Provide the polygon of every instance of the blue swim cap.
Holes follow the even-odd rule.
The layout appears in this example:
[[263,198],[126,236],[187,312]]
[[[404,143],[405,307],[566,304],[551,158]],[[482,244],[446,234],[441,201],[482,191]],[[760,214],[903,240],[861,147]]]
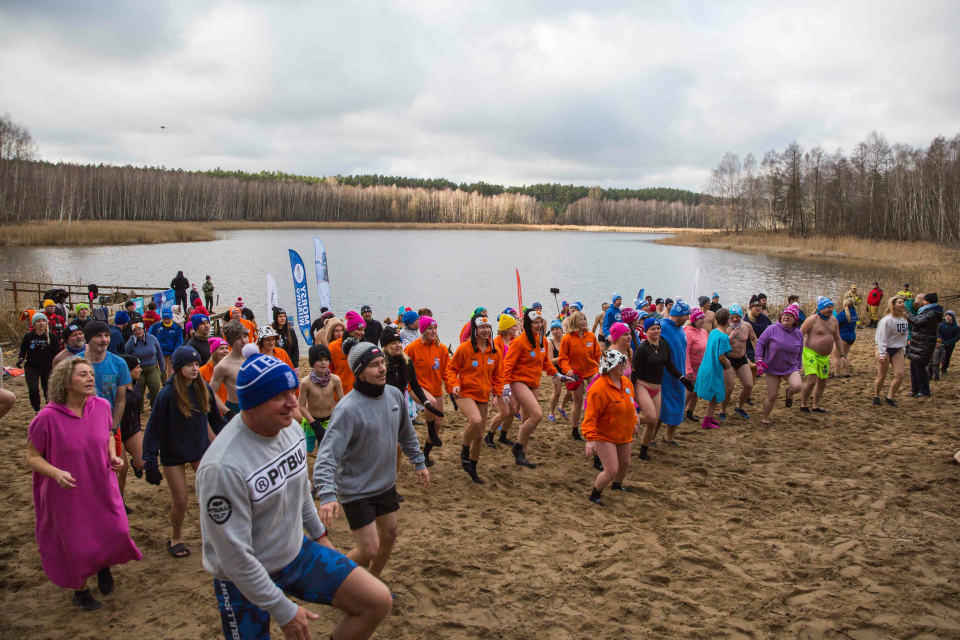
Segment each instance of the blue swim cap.
[[553,319],[555,320],[552,320],[549,327],[552,331],[553,328],[561,328],[562,330],[562,321],[558,319]]
[[734,304],[729,308],[729,312],[731,316],[736,315],[742,317],[744,316],[742,307],[738,304]]

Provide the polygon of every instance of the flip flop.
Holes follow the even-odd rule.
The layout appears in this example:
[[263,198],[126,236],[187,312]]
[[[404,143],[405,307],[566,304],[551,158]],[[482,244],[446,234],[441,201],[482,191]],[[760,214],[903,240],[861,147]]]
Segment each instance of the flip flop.
[[184,543],[179,543],[175,545],[171,546],[171,539],[166,539],[166,549],[171,556],[177,559],[182,559],[191,555],[191,553]]

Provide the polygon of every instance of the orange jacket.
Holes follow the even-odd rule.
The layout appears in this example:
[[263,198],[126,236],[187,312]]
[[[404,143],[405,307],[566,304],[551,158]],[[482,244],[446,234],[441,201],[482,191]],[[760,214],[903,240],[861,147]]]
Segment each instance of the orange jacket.
[[[300,376],[299,370],[295,367],[294,367],[290,358],[286,351],[277,347],[274,348],[273,356],[285,363],[292,368],[299,379]],[[295,395],[299,398],[299,387],[295,391]],[[261,351],[262,354],[262,348]]]
[[347,359],[343,352],[342,347],[343,338],[332,341],[328,346],[331,353],[331,363],[330,367],[333,373],[340,377],[343,389],[345,395],[351,391],[355,382],[355,378],[347,363]]
[[566,373],[571,370],[578,371],[583,378],[593,377],[599,370],[599,361],[601,357],[601,351],[596,336],[589,331],[585,331],[582,337],[576,332],[564,334],[561,340],[559,363],[561,372]]
[[[214,367],[213,360],[211,359],[204,365],[200,367],[199,373],[204,380],[209,383],[212,378]],[[227,389],[225,384],[222,383],[216,394],[225,404],[228,399]]]
[[248,330],[248,343],[256,343],[257,325],[242,316],[239,309],[234,308],[229,311],[229,319],[236,319]]
[[584,438],[588,441],[601,441],[622,444],[632,442],[634,429],[637,423],[637,415],[634,404],[634,393],[632,384],[628,378],[621,376],[619,389],[611,382],[608,376],[602,374],[592,385],[587,394],[586,409],[581,427]]
[[493,350],[489,344],[483,353],[479,353],[473,349],[472,344],[469,340],[460,344],[447,368],[446,383],[447,390],[451,391],[455,386],[460,386],[460,396],[472,399],[481,403],[489,402],[491,392],[496,395],[501,395],[503,387],[503,357],[501,352]]
[[536,348],[530,342],[525,333],[522,333],[511,342],[504,364],[504,378],[506,383],[521,382],[533,389],[539,388],[542,371],[552,376],[558,372],[549,359],[547,349],[541,346]]
[[442,396],[442,385],[449,361],[449,355],[446,347],[437,340],[428,345],[419,337],[407,346],[404,352],[414,363],[418,381],[422,388],[434,396],[439,401]]

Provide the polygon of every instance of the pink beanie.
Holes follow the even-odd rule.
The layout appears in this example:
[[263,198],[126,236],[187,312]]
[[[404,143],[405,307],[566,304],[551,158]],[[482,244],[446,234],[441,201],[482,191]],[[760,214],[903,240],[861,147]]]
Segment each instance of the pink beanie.
[[354,311],[348,311],[345,316],[346,322],[346,329],[348,333],[358,329],[363,329],[366,327],[366,323],[360,315]]
[[419,321],[419,329],[422,334],[427,328],[437,325],[436,321],[430,316],[420,316]]
[[705,316],[704,312],[698,308],[694,308],[690,315],[690,324],[692,325]]
[[221,346],[229,344],[223,339],[218,337],[212,337],[208,339],[209,348],[211,352],[215,351]]
[[800,311],[799,307],[796,303],[792,303],[785,308],[782,313],[791,315],[797,320],[799,320]]
[[616,323],[612,324],[609,330],[609,335],[612,341],[614,342],[624,335],[629,333],[630,331],[629,327],[625,324],[621,322]]

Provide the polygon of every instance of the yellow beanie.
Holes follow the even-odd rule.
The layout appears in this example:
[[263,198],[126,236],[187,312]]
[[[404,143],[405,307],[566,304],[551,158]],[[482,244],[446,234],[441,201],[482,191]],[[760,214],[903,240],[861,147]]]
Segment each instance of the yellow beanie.
[[498,331],[505,331],[517,324],[517,320],[513,316],[509,314],[501,314],[498,319]]

